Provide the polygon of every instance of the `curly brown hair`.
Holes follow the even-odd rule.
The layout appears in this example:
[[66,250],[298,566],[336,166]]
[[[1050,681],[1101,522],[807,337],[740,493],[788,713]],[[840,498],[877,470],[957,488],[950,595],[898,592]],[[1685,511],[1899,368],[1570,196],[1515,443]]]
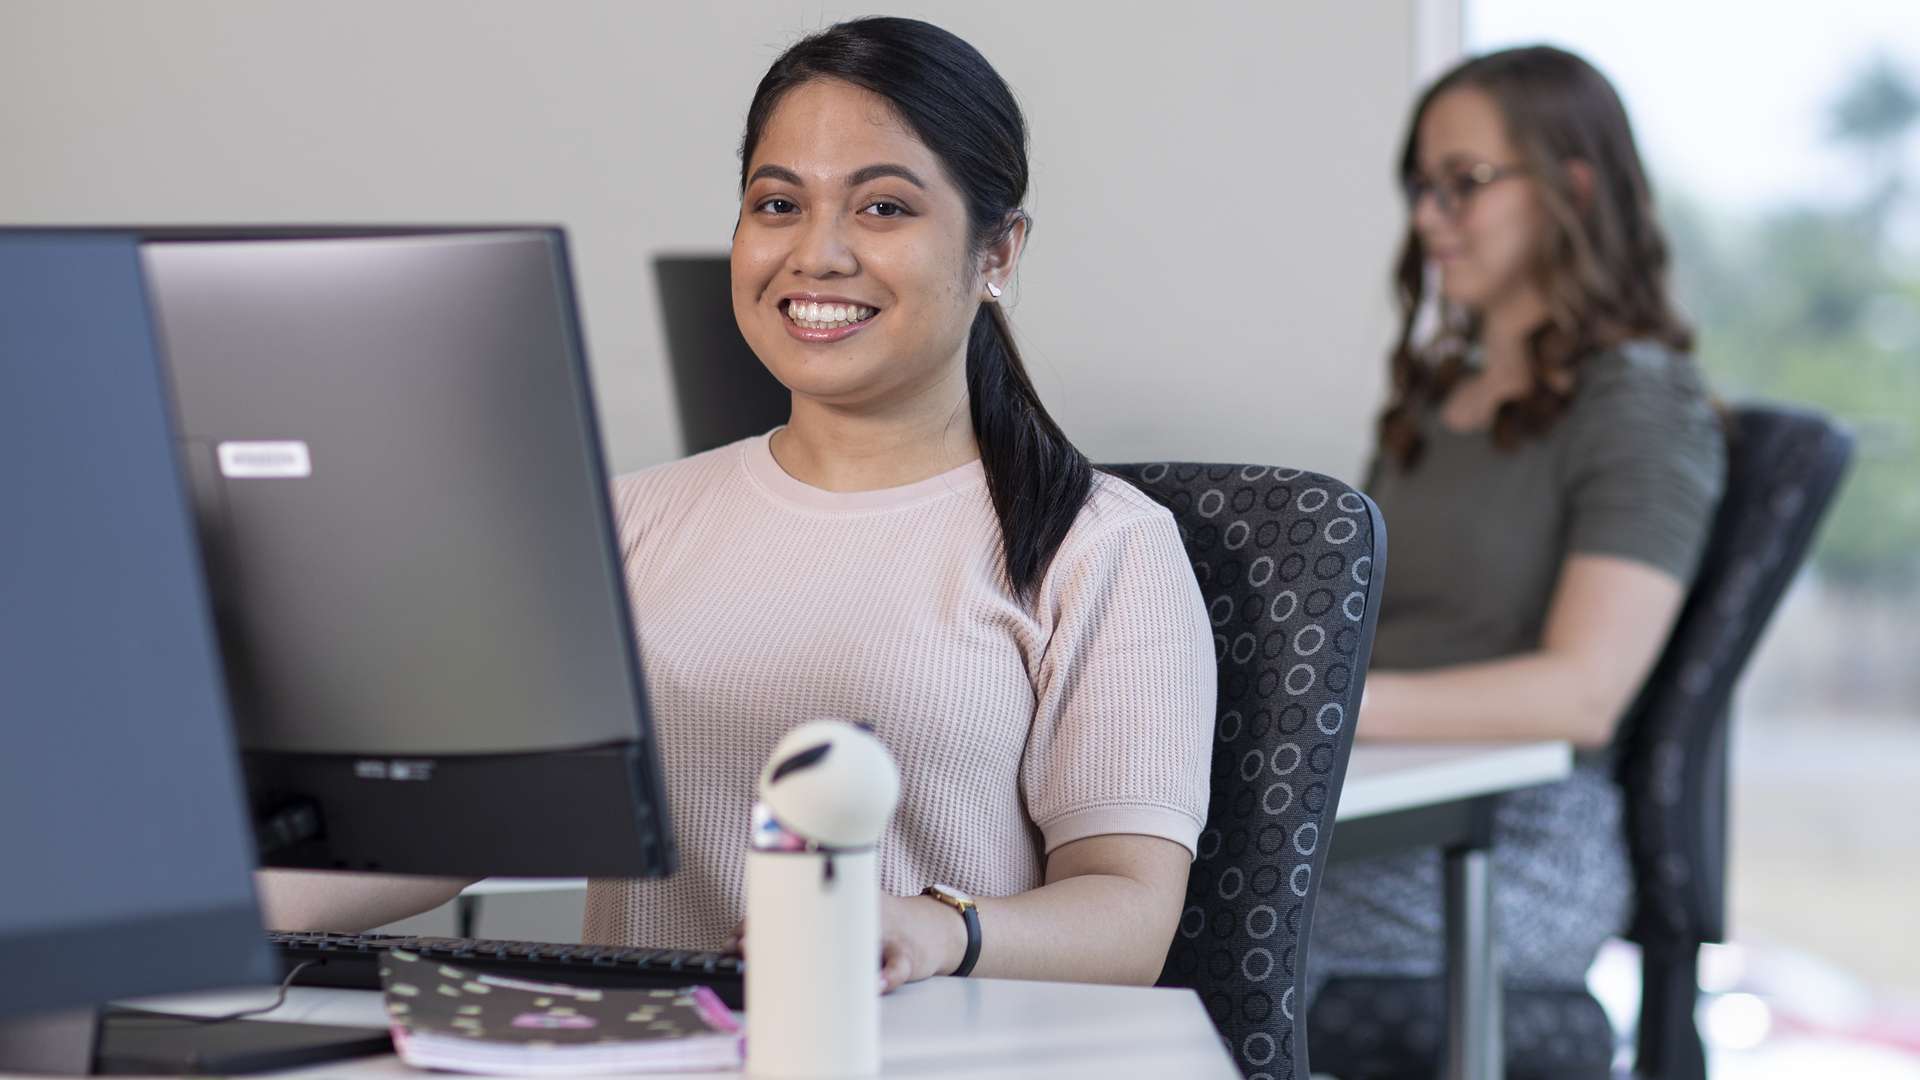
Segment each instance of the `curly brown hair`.
[[[1654,339],[1682,353],[1691,350],[1693,335],[1667,296],[1669,252],[1624,107],[1611,84],[1585,60],[1561,49],[1537,46],[1500,51],[1467,60],[1441,77],[1422,95],[1413,113],[1398,166],[1403,185],[1415,179],[1419,123],[1434,100],[1451,89],[1474,88],[1492,98],[1535,186],[1548,223],[1528,272],[1546,301],[1548,315],[1526,341],[1533,378],[1530,392],[1500,405],[1492,425],[1493,442],[1504,450],[1543,433],[1565,412],[1578,388],[1582,358],[1630,339]],[[1425,252],[1410,218],[1395,274],[1395,293],[1402,318],[1399,339],[1390,355],[1390,400],[1379,421],[1380,451],[1403,468],[1413,468],[1421,456],[1420,412],[1441,402],[1469,370],[1468,349],[1479,332],[1474,319],[1454,313],[1449,330],[1428,344],[1413,341],[1428,286]],[[1591,172],[1591,191],[1578,190],[1570,164],[1582,161]]]

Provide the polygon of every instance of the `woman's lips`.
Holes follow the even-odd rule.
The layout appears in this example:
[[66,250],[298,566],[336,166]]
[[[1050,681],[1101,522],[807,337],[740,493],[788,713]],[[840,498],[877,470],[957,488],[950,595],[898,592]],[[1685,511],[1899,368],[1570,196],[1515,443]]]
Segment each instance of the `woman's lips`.
[[828,329],[816,329],[801,326],[783,318],[787,330],[791,336],[799,340],[812,343],[829,343],[843,340],[864,329],[872,320]]
[[789,315],[789,305],[780,304],[780,320],[795,339],[816,344],[829,344],[850,338],[870,325],[879,317],[879,311],[874,311],[856,323],[841,323],[827,327],[804,327]]

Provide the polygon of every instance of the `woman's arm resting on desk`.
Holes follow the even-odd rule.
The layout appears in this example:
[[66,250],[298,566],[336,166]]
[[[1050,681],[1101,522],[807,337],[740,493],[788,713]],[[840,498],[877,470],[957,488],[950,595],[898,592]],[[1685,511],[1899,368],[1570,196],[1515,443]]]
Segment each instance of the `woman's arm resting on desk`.
[[1563,738],[1582,746],[1605,746],[1663,647],[1684,598],[1683,584],[1669,573],[1637,561],[1612,556],[1574,555],[1566,560],[1550,606],[1539,650],[1491,661],[1413,672],[1370,673],[1358,733],[1362,738],[1414,740]]
[[[986,977],[1151,985],[1159,975],[1182,909],[1191,857],[1180,843],[1154,836],[1119,834],[1090,837],[1062,845],[1048,856],[1045,886],[1013,897],[977,899],[983,946],[972,975]],[[910,981],[955,971],[965,953],[965,923],[952,908],[928,897],[883,897],[883,981],[888,991]]]
[[359,932],[428,911],[454,898],[472,880],[461,878],[446,878],[338,871],[260,870],[254,876],[264,924],[271,930]]

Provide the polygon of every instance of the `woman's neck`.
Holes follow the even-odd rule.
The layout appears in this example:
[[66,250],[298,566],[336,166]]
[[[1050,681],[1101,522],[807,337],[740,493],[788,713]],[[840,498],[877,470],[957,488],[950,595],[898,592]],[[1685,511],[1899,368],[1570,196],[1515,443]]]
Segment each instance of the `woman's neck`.
[[1528,343],[1532,334],[1548,316],[1546,306],[1534,292],[1527,290],[1511,296],[1484,311],[1480,321],[1480,342],[1483,353],[1483,376],[1487,382],[1500,386],[1529,385],[1532,377]]
[[842,492],[877,490],[914,483],[964,465],[980,457],[964,387],[956,400],[943,406],[885,415],[847,411],[796,396],[789,424],[777,431],[769,448],[780,468],[799,481],[824,490]]
[[1445,427],[1460,434],[1486,431],[1503,403],[1526,396],[1534,386],[1534,375],[1528,347],[1529,337],[1546,316],[1546,307],[1530,293],[1507,298],[1499,305],[1482,311],[1479,321],[1480,364],[1477,371],[1454,386],[1442,404],[1440,419]]

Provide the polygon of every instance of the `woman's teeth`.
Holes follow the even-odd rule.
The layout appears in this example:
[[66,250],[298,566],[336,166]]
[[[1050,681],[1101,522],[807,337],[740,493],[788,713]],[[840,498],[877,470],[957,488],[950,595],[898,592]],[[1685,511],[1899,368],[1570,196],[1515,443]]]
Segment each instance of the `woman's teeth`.
[[811,329],[833,329],[864,321],[872,317],[877,313],[875,309],[863,305],[790,301],[785,306],[785,315],[799,326]]

